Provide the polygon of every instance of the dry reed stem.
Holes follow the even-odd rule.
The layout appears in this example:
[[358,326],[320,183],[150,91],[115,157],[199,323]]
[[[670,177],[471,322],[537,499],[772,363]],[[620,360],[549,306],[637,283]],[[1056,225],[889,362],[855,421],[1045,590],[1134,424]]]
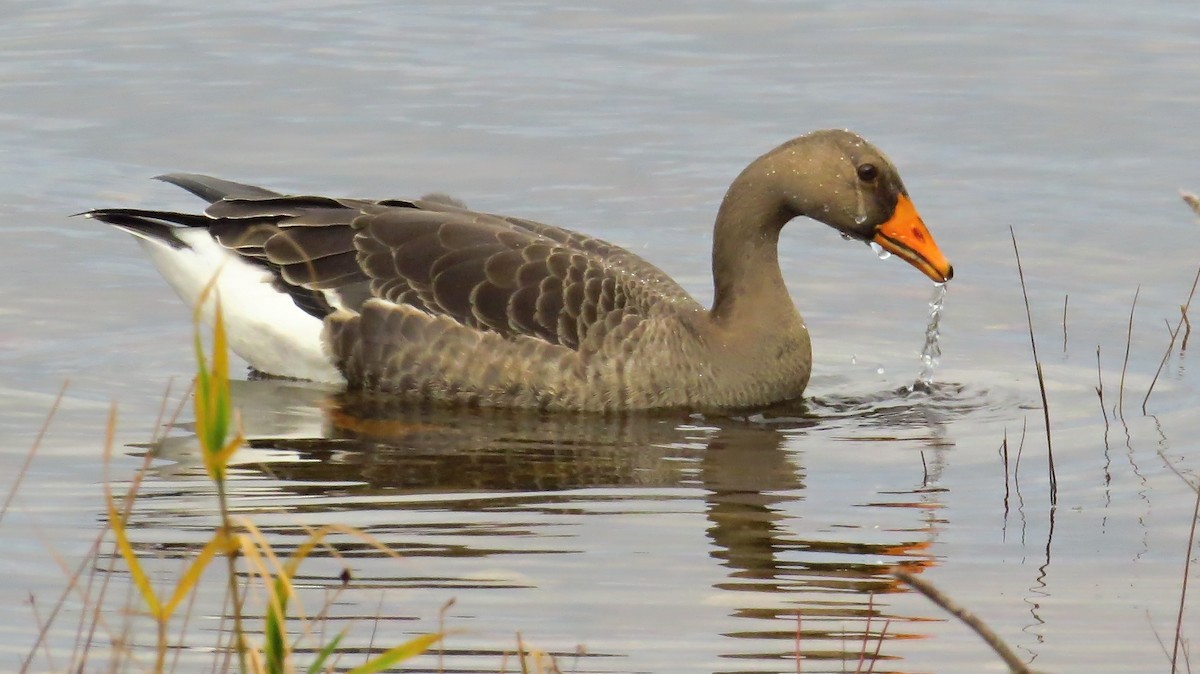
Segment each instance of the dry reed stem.
[[1182,625],[1187,591],[1191,557],[1191,553],[1194,546],[1197,520],[1200,516],[1200,489],[1198,489],[1191,522],[1187,551],[1185,557],[1175,632],[1174,642],[1171,659],[1171,673],[1175,674],[1177,670],[1178,657],[1180,645],[1182,640]]
[[1098,383],[1095,389],[1097,393],[1102,414],[1105,424],[1106,432],[1109,428],[1109,421],[1106,408],[1104,404],[1102,375],[1100,353],[1100,346],[1097,344],[1096,353]]
[[517,648],[517,656],[522,674],[529,674],[527,661],[525,655],[525,649],[523,639],[519,630],[516,634]]
[[872,656],[872,658],[866,674],[873,674],[876,663],[879,661],[879,656],[883,641],[890,627],[890,618],[884,620],[885,621],[878,638],[876,641],[876,646]]
[[1005,486],[1003,503],[1004,507],[1005,522],[1007,522],[1009,512],[1010,490],[1010,470],[1009,453],[1007,433],[1007,428],[1005,428],[1001,445],[999,449],[1003,461]]
[[91,564],[93,557],[99,549],[100,544],[108,530],[100,532],[86,555],[73,572],[69,574],[67,587],[60,594],[49,616],[48,622],[43,629],[39,629],[36,639],[22,663],[18,671],[23,673],[28,671],[36,652],[46,640],[49,628],[55,621],[59,612],[64,606],[68,597],[75,590],[79,580],[82,576],[85,568]]
[[1057,500],[1057,480],[1052,447],[1050,416],[1048,406],[1048,400],[1042,367],[1037,352],[1032,319],[1031,310],[1014,230],[1010,225],[1010,230],[1027,317],[1032,353],[1040,392],[1047,439],[1047,452],[1051,507],[1056,506]]
[[[1180,307],[1181,313],[1181,319],[1183,322],[1185,330],[1184,334],[1184,338],[1181,345],[1181,352],[1186,351],[1189,337],[1190,337],[1191,327],[1187,312],[1188,308],[1186,305]],[[1190,304],[1191,295],[1190,294],[1188,303]],[[1200,270],[1198,270],[1198,276],[1200,276]]]
[[1167,348],[1145,396],[1142,402],[1142,414],[1147,414],[1146,407],[1155,385],[1171,354],[1177,337],[1182,326],[1187,325],[1187,332],[1181,345],[1181,352],[1186,350],[1187,337],[1190,332],[1190,323],[1186,317],[1200,280],[1200,268],[1198,268],[1186,302],[1180,306],[1181,316],[1175,328],[1171,333],[1171,338]]
[[[103,602],[106,596],[115,567],[115,557],[109,556],[109,564],[101,579],[98,594],[93,589],[96,579],[100,574],[101,566],[97,564],[89,564],[88,583],[82,592],[86,600],[81,604],[84,610],[80,611],[76,637],[70,661],[81,665],[86,662],[95,638],[96,631],[103,621]],[[98,535],[84,561],[90,562],[98,554],[101,543],[107,534],[106,527]],[[81,666],[73,665],[71,670],[82,670]],[[87,629],[86,639],[84,635],[85,625]]]
[[[44,622],[37,606],[36,597],[31,591],[28,595],[28,600],[33,616],[34,622],[40,631],[48,631],[51,625],[48,622]],[[43,640],[42,647],[49,671],[57,671],[48,640]]]
[[898,572],[893,575],[901,581],[919,592],[972,629],[996,652],[1014,674],[1038,674],[1035,670],[1030,669],[1008,646],[1001,638],[973,613],[958,604],[927,581],[905,572]]
[[[1187,315],[1187,305],[1190,305],[1192,296],[1190,293],[1187,304],[1181,308],[1182,316],[1186,329],[1181,347],[1181,351],[1186,351],[1188,339],[1191,331],[1190,324]],[[1185,203],[1198,215],[1200,215],[1200,198],[1193,194],[1181,191],[1181,195]],[[1192,291],[1194,294],[1195,286],[1194,282]],[[1200,278],[1200,270],[1198,270],[1198,278]]]
[[364,655],[365,659],[364,664],[370,661],[372,653],[374,652],[376,639],[379,626],[383,619],[383,606],[386,593],[381,591],[372,625],[372,629]]
[[1013,483],[1014,491],[1018,499],[1019,508],[1023,508],[1023,499],[1019,483],[1019,468],[1023,455],[1023,449],[1027,431],[1027,417],[1023,417],[1022,431],[1013,465]]
[[[456,598],[451,598],[443,604],[438,613],[438,632],[442,634],[446,634],[445,621],[447,612],[451,609],[456,602]],[[437,667],[437,672],[444,672],[444,662],[445,640],[443,639],[438,642]]]
[[[79,586],[79,580],[83,575],[83,568],[82,564],[73,571],[69,567],[66,561],[48,544],[50,557],[59,568],[60,572],[73,580],[72,589]],[[69,593],[63,593],[60,597],[48,619],[44,624],[43,630],[47,632],[57,621],[57,614],[63,606]],[[87,590],[94,576],[96,566],[92,564],[87,565],[93,571],[88,574],[89,582],[87,586],[78,589],[80,605],[86,608],[90,602],[90,595]],[[98,550],[104,531],[96,541],[94,541],[89,553],[84,562],[90,562],[94,553]],[[87,615],[87,611],[80,611],[80,617],[81,621],[76,631],[76,643],[80,638],[83,627],[83,621]],[[52,665],[49,642],[43,639],[42,645],[46,652],[47,663],[51,664],[50,669],[57,669]],[[36,615],[36,604],[32,604],[33,609]],[[31,603],[34,595],[30,595]]]
[[25,476],[58,409],[69,385],[69,380],[64,380],[34,440],[26,454],[24,461],[16,472],[16,477],[3,503],[0,507],[0,522],[2,522],[5,515],[12,503]]
[[875,596],[873,592],[868,595],[868,602],[866,619],[866,623],[863,632],[863,638],[860,647],[859,659],[855,670],[855,674],[862,674],[862,668],[866,658],[866,653],[874,611],[874,600]]
[[174,381],[174,377],[169,377],[164,392],[161,398],[150,441],[153,443],[161,439],[165,434],[163,423],[165,419],[170,394]]
[[[194,613],[194,608],[200,594],[199,592],[191,592],[188,601],[186,610],[183,613],[183,617],[176,637],[181,647],[186,642],[186,634],[192,617]],[[169,671],[177,671],[180,659],[185,649],[180,647],[174,649],[174,656]]]
[[[80,600],[85,607],[89,604],[89,595],[85,590],[79,589],[79,581],[83,574],[85,567],[92,569],[92,574],[96,570],[92,562],[99,550],[101,542],[110,529],[106,526],[97,536],[87,554],[72,573],[57,555],[53,555],[68,577],[68,583],[57,599],[44,626],[39,631],[34,644],[22,662],[20,672],[27,672],[38,648],[44,646],[48,649],[47,638],[49,629],[55,622],[59,613],[65,605],[68,596],[77,591],[81,593]],[[109,484],[108,469],[115,430],[114,422],[115,404],[110,407],[110,425],[106,427],[106,436],[104,448],[104,460],[105,482]],[[66,390],[68,384],[64,383],[34,444],[38,445]],[[140,482],[140,475],[149,465],[151,456],[148,452],[143,459],[142,470],[135,479],[133,490]],[[102,623],[103,619],[97,605],[93,628]],[[129,510],[132,506],[132,499],[128,499],[124,516],[128,517]],[[27,464],[21,470],[18,481],[27,468]]]
[[1124,422],[1123,403],[1124,387],[1126,374],[1131,348],[1131,340],[1134,315],[1138,298],[1140,294],[1140,283],[1137,287],[1130,311],[1127,329],[1127,339],[1118,392],[1118,415],[1122,422]]
[[794,646],[796,670],[796,674],[802,674],[802,657],[801,653],[802,635],[802,611],[798,608],[796,612],[796,629],[795,633]]

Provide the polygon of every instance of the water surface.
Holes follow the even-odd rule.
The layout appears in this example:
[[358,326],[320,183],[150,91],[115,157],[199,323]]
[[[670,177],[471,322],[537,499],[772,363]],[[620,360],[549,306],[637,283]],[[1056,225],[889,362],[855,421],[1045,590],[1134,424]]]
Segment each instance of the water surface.
[[[1000,671],[1001,665],[968,630],[890,579],[896,569],[919,573],[984,618],[1038,669],[1122,673],[1168,667],[1154,634],[1171,639],[1194,494],[1177,474],[1195,470],[1197,388],[1187,352],[1169,357],[1143,415],[1141,406],[1197,267],[1196,224],[1176,190],[1200,187],[1195,111],[1200,98],[1200,9],[1182,3],[1018,3],[974,8],[938,1],[861,8],[768,2],[663,9],[638,3],[494,3],[485,7],[430,3],[83,4],[10,2],[0,9],[0,374],[0,421],[6,465],[17,466],[64,379],[68,394],[4,526],[6,584],[0,595],[0,645],[15,657],[32,644],[31,593],[42,611],[64,583],[50,550],[75,564],[101,526],[102,431],[110,400],[121,407],[113,476],[125,480],[140,462],[169,380],[177,402],[191,370],[189,315],[126,236],[68,214],[99,206],[196,207],[190,196],[148,179],[169,170],[204,172],[290,191],[382,197],[448,190],[479,209],[532,217],[594,233],[644,254],[707,302],[709,229],[723,189],[750,159],[788,138],[818,127],[849,127],[872,139],[899,165],[913,200],[956,269],[940,320],[942,358],[929,393],[906,391],[920,373],[930,285],[912,269],[801,221],[783,233],[784,274],[812,332],[817,364],[806,405],[732,420],[682,415],[605,419],[387,409],[296,383],[241,381],[235,393],[254,443],[239,459],[233,496],[283,551],[297,542],[303,527],[335,521],[363,528],[403,555],[399,563],[358,545],[304,567],[316,597],[349,565],[354,579],[335,607],[338,616],[381,616],[390,641],[436,628],[438,610],[452,597],[446,671],[497,671],[517,632],[580,671],[793,671],[798,611],[805,671],[853,671],[863,632],[885,637],[875,671]],[[135,518],[147,560],[196,544],[214,518],[213,501],[185,427],[156,453]],[[1008,227],[1019,240],[1053,425],[1058,507],[1050,510],[1042,413]],[[1135,291],[1138,298],[1126,366],[1126,332]],[[219,615],[216,599],[198,604],[197,615]],[[190,651],[184,663],[207,666],[206,654]]]

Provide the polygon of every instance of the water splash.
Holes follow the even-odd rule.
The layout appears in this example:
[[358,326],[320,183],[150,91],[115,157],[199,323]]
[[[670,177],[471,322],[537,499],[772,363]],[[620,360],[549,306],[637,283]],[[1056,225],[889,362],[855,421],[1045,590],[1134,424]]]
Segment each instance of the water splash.
[[929,319],[926,330],[926,339],[921,355],[922,369],[913,385],[913,390],[929,391],[933,384],[933,377],[934,371],[938,365],[942,354],[939,342],[940,328],[940,321],[946,293],[946,284],[936,284],[929,303],[930,310]]

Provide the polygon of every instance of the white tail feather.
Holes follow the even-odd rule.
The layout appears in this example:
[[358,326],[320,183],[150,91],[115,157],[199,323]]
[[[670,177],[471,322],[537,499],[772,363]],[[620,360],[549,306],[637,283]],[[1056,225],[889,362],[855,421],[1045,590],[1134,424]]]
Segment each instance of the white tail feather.
[[[137,236],[137,240],[168,283],[189,306],[195,306],[205,285],[218,273],[215,291],[220,293],[230,348],[256,369],[268,374],[331,383],[342,383],[344,379],[326,354],[322,338],[323,322],[299,308],[289,296],[273,288],[271,275],[218,245],[206,230],[180,228],[175,234],[191,248],[174,248],[151,237]],[[211,303],[203,311],[204,320],[211,324],[214,318]]]

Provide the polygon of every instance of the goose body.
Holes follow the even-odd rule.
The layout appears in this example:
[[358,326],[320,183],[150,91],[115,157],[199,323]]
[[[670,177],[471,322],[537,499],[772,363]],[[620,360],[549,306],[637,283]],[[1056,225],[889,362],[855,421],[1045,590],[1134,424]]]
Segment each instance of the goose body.
[[859,135],[831,129],[795,138],[754,160],[731,185],[718,212],[713,242],[714,304],[707,310],[661,270],[632,253],[597,238],[529,220],[476,212],[447,197],[371,200],[285,195],[261,188],[189,173],[159,176],[210,202],[203,215],[138,209],[98,209],[85,214],[134,234],[176,293],[193,306],[216,271],[232,350],[266,374],[348,384],[352,388],[386,392],[402,400],[559,410],[729,409],[759,407],[802,396],[811,372],[809,334],[785,287],[777,256],[778,233],[792,218],[807,217],[834,227],[849,238],[878,243],[940,283],[954,274],[918,216],[892,163]]

